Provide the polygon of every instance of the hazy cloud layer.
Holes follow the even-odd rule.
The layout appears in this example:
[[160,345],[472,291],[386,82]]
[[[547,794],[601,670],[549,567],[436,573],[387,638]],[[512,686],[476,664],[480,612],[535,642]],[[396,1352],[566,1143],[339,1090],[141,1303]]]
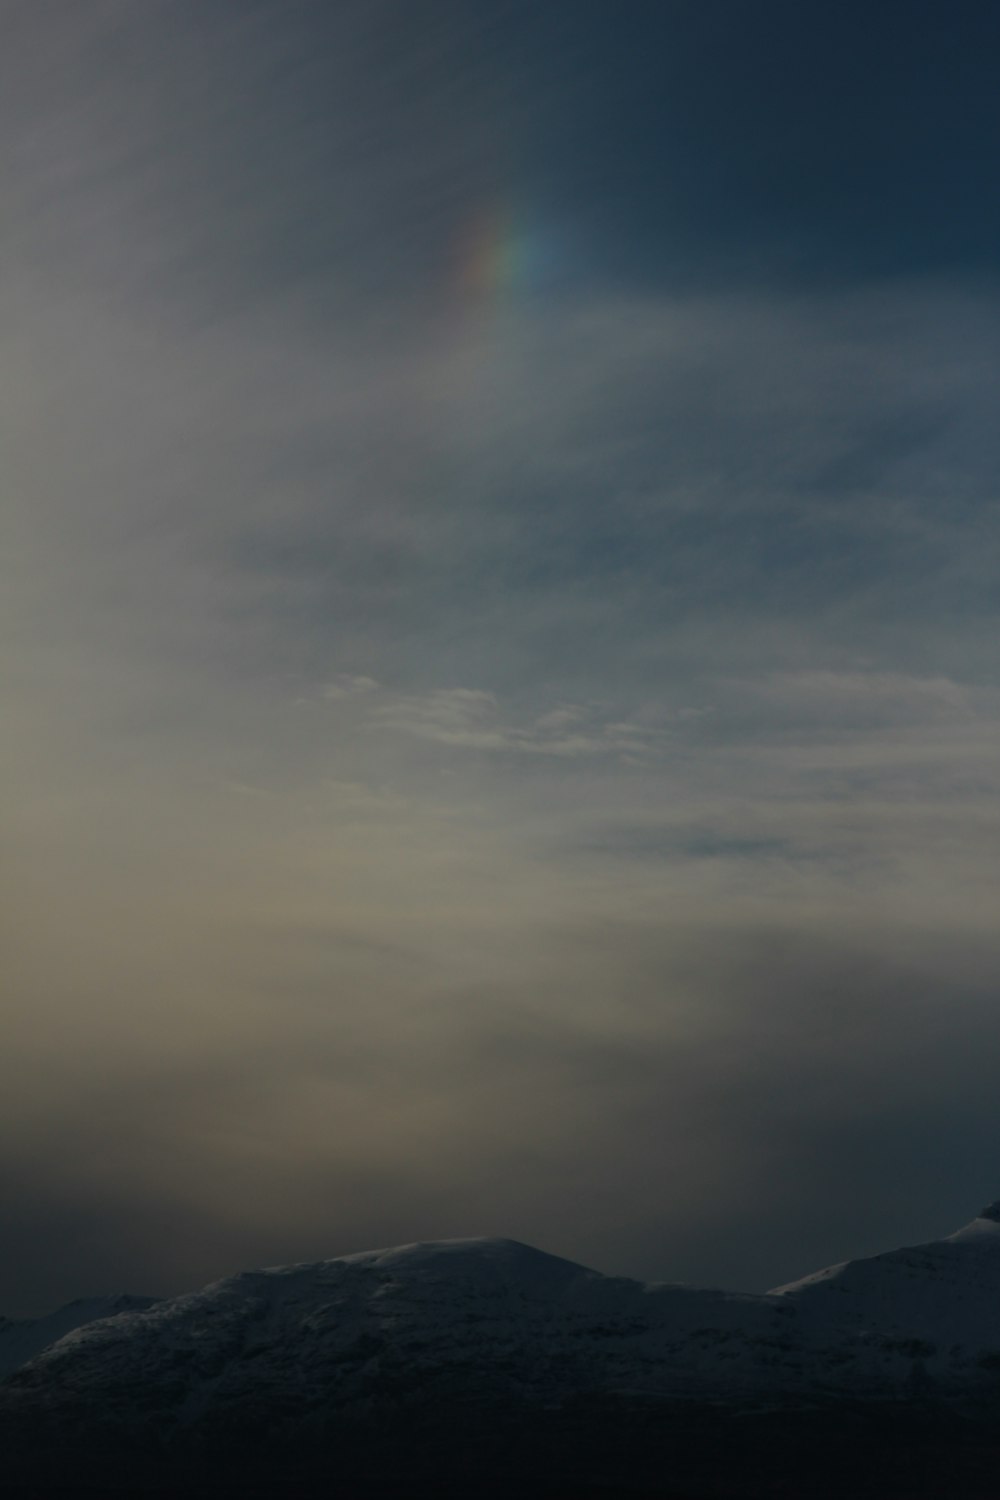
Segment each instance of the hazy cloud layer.
[[5,1022],[0,1077],[4,1311],[107,1288],[174,1290],[235,1268],[435,1235],[503,1232],[617,1271],[765,1286],[879,1243],[945,1231],[997,1191],[998,790],[996,330],[1000,291],[971,242],[920,264],[839,241],[840,273],[806,274],[820,213],[776,206],[766,234],[739,192],[724,224],[691,185],[714,161],[716,128],[683,89],[656,129],[677,219],[673,238],[643,204],[663,188],[637,117],[621,116],[605,169],[588,121],[630,79],[653,110],[662,89],[640,58],[671,41],[718,98],[710,35],[670,4],[633,34],[571,6],[403,4],[125,4],[11,4],[0,121],[12,146],[3,190],[10,207],[0,366],[5,467]]

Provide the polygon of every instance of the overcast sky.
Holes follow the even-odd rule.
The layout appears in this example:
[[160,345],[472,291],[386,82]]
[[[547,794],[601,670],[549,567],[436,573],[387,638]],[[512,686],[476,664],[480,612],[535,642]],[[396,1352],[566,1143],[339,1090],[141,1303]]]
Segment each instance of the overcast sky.
[[2,349],[5,987],[0,1073],[0,1312],[34,1311],[89,1291],[181,1291],[233,1270],[424,1238],[502,1233],[617,1273],[763,1289],[844,1257],[951,1231],[1000,1191],[1000,1053],[997,279],[1000,7],[973,0],[2,0]]

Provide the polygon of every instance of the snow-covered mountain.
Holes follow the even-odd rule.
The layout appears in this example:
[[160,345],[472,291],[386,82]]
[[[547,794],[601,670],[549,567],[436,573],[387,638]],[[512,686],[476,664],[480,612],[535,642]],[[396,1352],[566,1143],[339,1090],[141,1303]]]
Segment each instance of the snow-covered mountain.
[[763,1297],[611,1277],[510,1240],[478,1239],[419,1244],[239,1274],[188,1295],[139,1306],[73,1304],[47,1323],[0,1329],[0,1350],[25,1363],[0,1386],[0,1434],[59,1433],[61,1441],[155,1446],[158,1452],[216,1450],[221,1442],[318,1453],[367,1433],[422,1431],[446,1418],[459,1434],[556,1425],[585,1407],[607,1424],[610,1412],[674,1414],[697,1409],[755,1414],[931,1400],[952,1411],[991,1402],[1000,1367],[1000,1206],[994,1205],[948,1239],[829,1268]]
[[152,1399],[170,1427],[201,1426],[276,1404],[304,1425],[326,1411],[332,1396],[339,1408],[367,1404],[390,1391],[394,1400],[435,1388],[482,1392],[550,1404],[587,1391],[659,1394],[682,1393],[696,1384],[714,1392],[738,1393],[752,1376],[757,1350],[782,1346],[795,1319],[793,1306],[778,1298],[745,1296],[609,1277],[511,1240],[476,1239],[410,1245],[306,1264],[242,1273],[187,1296],[169,1299],[137,1312],[80,1326],[26,1365],[16,1386],[18,1397],[103,1404],[113,1385],[117,1412],[148,1407]]

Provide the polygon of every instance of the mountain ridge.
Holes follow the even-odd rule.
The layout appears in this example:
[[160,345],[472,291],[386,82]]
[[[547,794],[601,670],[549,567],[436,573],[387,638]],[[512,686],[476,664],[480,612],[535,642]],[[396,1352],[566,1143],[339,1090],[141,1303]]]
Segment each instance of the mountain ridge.
[[0,1435],[41,1452],[54,1435],[89,1452],[157,1453],[163,1463],[190,1454],[325,1454],[332,1444],[361,1462],[367,1435],[379,1447],[412,1444],[439,1466],[455,1444],[469,1459],[499,1431],[534,1434],[531,1442],[586,1445],[639,1424],[642,1452],[678,1426],[678,1413],[711,1412],[713,1422],[750,1419],[753,1431],[777,1411],[792,1423],[845,1420],[848,1413],[910,1411],[916,1403],[946,1419],[974,1420],[1000,1402],[1000,1220],[985,1213],[945,1238],[836,1265],[760,1295],[609,1276],[514,1240],[493,1237],[420,1242],[238,1273],[191,1293],[131,1307],[94,1303],[97,1315],[63,1332],[0,1382]]

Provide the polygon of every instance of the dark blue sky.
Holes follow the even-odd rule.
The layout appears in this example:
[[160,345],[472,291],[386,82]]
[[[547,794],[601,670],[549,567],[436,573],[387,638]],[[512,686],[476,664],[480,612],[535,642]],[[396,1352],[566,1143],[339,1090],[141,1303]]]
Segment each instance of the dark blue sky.
[[[609,5],[603,0],[530,4],[498,0],[494,3],[374,7],[365,34],[367,102],[382,112],[386,143],[418,145],[427,120],[467,141],[470,177],[480,191],[517,192],[532,211],[587,242],[586,269],[632,284],[774,282],[803,286],[951,270],[980,275],[996,268],[998,219],[995,171],[1000,135],[995,97],[1000,15],[989,3],[798,3],[794,0],[670,0]],[[280,111],[300,109],[318,165],[329,142],[323,41],[337,49],[326,6],[309,2],[270,18],[304,75],[292,101],[278,76],[270,81]]]
[[561,202],[609,239],[607,253],[645,276],[789,276],[804,286],[831,278],[897,275],[958,266],[975,273],[996,266],[998,221],[994,174],[1000,128],[995,100],[995,61],[1000,35],[1000,15],[990,5],[723,3],[551,6],[520,22],[526,89],[555,93],[563,60],[587,83],[547,115],[526,169],[543,197]]
[[[999,221],[994,176],[1000,132],[994,94],[1000,16],[990,3],[794,3],[790,0],[665,0],[658,4],[506,0],[373,4],[362,14],[315,0],[291,0],[285,5],[180,5],[108,26],[97,71],[118,68],[137,79],[155,66],[158,84],[115,99],[92,89],[87,104],[120,136],[116,152],[126,161],[160,107],[174,112],[156,152],[172,193],[165,209],[195,215],[225,205],[229,214],[212,224],[213,250],[226,264],[217,295],[257,294],[275,280],[311,279],[319,296],[329,260],[349,252],[357,289],[388,294],[437,264],[471,203],[500,198],[572,251],[550,260],[545,293],[598,280],[628,288],[775,286],[804,289],[945,272],[977,277],[995,272]],[[363,203],[339,198],[337,183],[346,158],[367,163],[372,177]],[[147,213],[157,214],[149,179],[132,184]],[[186,268],[195,283],[210,270],[202,250]]]
[[732,3],[560,7],[566,44],[589,69],[593,86],[555,121],[539,150],[549,191],[562,179],[576,212],[590,207],[614,225],[615,251],[651,276],[696,268],[705,259],[709,275],[788,276],[802,286],[837,278],[897,276],[958,267],[973,274],[996,267],[998,222],[995,172],[1000,130],[995,94],[1000,15],[991,5]]

